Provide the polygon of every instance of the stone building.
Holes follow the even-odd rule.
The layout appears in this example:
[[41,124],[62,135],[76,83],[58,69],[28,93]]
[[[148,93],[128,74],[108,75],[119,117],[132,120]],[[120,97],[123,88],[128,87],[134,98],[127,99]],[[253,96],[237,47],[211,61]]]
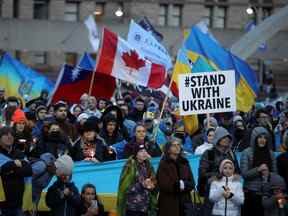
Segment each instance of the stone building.
[[[164,44],[174,58],[182,41],[182,33],[184,29],[190,27],[201,20],[206,20],[215,36],[227,49],[245,33],[245,26],[254,19],[257,24],[288,3],[287,0],[164,0],[58,0],[0,0],[0,50],[9,52],[26,64],[42,72],[55,79],[61,66],[65,61],[70,64],[75,64],[83,52],[93,52],[88,40],[88,33],[83,22],[89,15],[93,14],[100,30],[103,25],[107,26],[113,31],[118,33],[125,38],[128,30],[130,19],[138,20],[144,16],[148,17],[151,22],[164,36]],[[263,72],[272,71],[279,90],[288,90],[284,88],[288,83],[288,76],[286,72],[288,68],[288,32],[284,30],[280,32],[265,45],[265,49],[261,49],[253,54],[248,60],[251,65],[258,73],[259,79],[263,79]],[[252,15],[247,14],[246,10],[251,5],[254,12]],[[123,11],[123,16],[118,17],[114,14],[118,10]]]

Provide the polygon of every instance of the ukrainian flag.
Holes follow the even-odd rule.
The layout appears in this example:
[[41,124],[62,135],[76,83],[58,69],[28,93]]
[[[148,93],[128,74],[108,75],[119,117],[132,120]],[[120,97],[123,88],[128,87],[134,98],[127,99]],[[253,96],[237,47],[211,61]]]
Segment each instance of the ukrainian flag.
[[[215,69],[222,70],[235,70],[236,88],[236,92],[237,110],[245,112],[249,111],[254,103],[255,105],[255,100],[259,91],[259,86],[254,72],[246,62],[235,56],[230,52],[221,46],[206,29],[202,25],[197,25],[192,28],[188,34],[183,46],[192,53],[199,58],[204,60],[211,66]],[[201,71],[204,72],[205,70]]]
[[39,97],[42,90],[45,89],[49,92],[53,92],[54,84],[44,76],[34,71],[21,63],[15,59],[7,53],[5,53],[0,60],[0,87],[5,88],[5,96],[14,96],[23,99],[26,94],[31,99]]

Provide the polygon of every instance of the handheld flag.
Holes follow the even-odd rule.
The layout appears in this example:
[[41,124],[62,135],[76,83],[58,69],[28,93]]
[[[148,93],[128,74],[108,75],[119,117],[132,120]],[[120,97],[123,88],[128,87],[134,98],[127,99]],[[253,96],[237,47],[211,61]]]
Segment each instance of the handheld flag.
[[[88,92],[95,64],[95,62],[89,55],[85,53],[82,57],[78,64],[75,68],[72,66],[64,64],[58,77],[56,85],[54,95],[53,93],[52,103],[60,100],[64,100],[71,103],[79,103],[81,95]],[[112,96],[116,87],[115,79],[111,77],[104,75],[100,74],[96,74],[94,78],[93,88],[91,95],[97,98],[103,98],[110,99]],[[73,94],[70,93],[73,92]]]
[[95,70],[97,75],[97,73],[101,73],[107,75],[126,81],[147,87],[154,88],[160,88],[164,84],[166,75],[165,67],[161,65],[157,64],[146,59],[141,52],[121,38],[114,33],[105,28],[103,29],[102,42]]

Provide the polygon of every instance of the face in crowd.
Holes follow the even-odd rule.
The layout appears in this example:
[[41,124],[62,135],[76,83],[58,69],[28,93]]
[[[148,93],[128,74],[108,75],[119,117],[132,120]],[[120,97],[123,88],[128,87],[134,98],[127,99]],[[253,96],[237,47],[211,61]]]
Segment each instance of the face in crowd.
[[267,140],[267,135],[265,134],[260,134],[257,138],[256,140],[258,147],[262,148],[266,146],[267,144],[268,138]]
[[117,124],[115,121],[109,121],[107,124],[106,129],[109,134],[113,134],[115,132]]
[[174,140],[171,144],[169,150],[168,149],[168,153],[170,156],[174,156],[178,157],[180,155],[181,151],[181,145],[180,141]]
[[151,157],[146,150],[147,149],[142,149],[138,151],[136,157],[137,161],[140,163],[144,162],[146,160]]
[[215,135],[215,131],[211,130],[210,130],[207,135],[207,141],[208,143],[212,143],[213,140]]
[[12,146],[14,142],[14,138],[11,132],[7,132],[6,134],[2,135],[2,137],[0,139],[0,145],[5,149],[10,149]]
[[101,110],[105,109],[107,104],[105,100],[101,99],[98,101],[98,109]]
[[95,97],[91,96],[90,98],[89,96],[88,103],[88,109],[91,110],[95,110],[97,105],[97,101]]
[[22,132],[24,131],[26,123],[25,121],[20,121],[22,122],[17,122],[15,125],[16,131],[21,133]]
[[143,111],[145,106],[144,107],[144,102],[142,101],[136,101],[136,105],[135,106],[136,110],[141,111]]
[[231,177],[234,173],[234,166],[230,163],[225,163],[224,168],[223,166],[223,171],[222,171],[224,176],[229,177]]
[[93,200],[96,200],[96,193],[95,188],[91,186],[92,187],[87,187],[82,191],[81,196],[85,203],[87,203],[91,205]]
[[67,117],[67,108],[65,107],[61,107],[59,108],[55,111],[55,115],[56,119],[63,120],[65,120]]
[[140,125],[138,125],[135,129],[135,133],[136,141],[139,142],[144,142],[146,135],[146,130],[144,126]]
[[47,110],[43,109],[42,109],[40,110],[39,110],[37,114],[38,120],[44,120],[46,118],[47,114]]
[[73,111],[73,115],[76,117],[78,117],[82,112],[82,110],[80,106],[76,106]]

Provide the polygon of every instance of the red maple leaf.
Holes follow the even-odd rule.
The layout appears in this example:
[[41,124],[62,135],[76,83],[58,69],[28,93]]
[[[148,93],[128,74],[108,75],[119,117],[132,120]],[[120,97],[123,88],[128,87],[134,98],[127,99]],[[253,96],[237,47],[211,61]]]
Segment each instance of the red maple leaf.
[[144,60],[140,58],[139,57],[138,53],[134,50],[130,50],[130,52],[128,51],[129,52],[125,52],[122,54],[122,58],[124,61],[126,66],[137,70],[140,68],[145,66],[145,60]]

